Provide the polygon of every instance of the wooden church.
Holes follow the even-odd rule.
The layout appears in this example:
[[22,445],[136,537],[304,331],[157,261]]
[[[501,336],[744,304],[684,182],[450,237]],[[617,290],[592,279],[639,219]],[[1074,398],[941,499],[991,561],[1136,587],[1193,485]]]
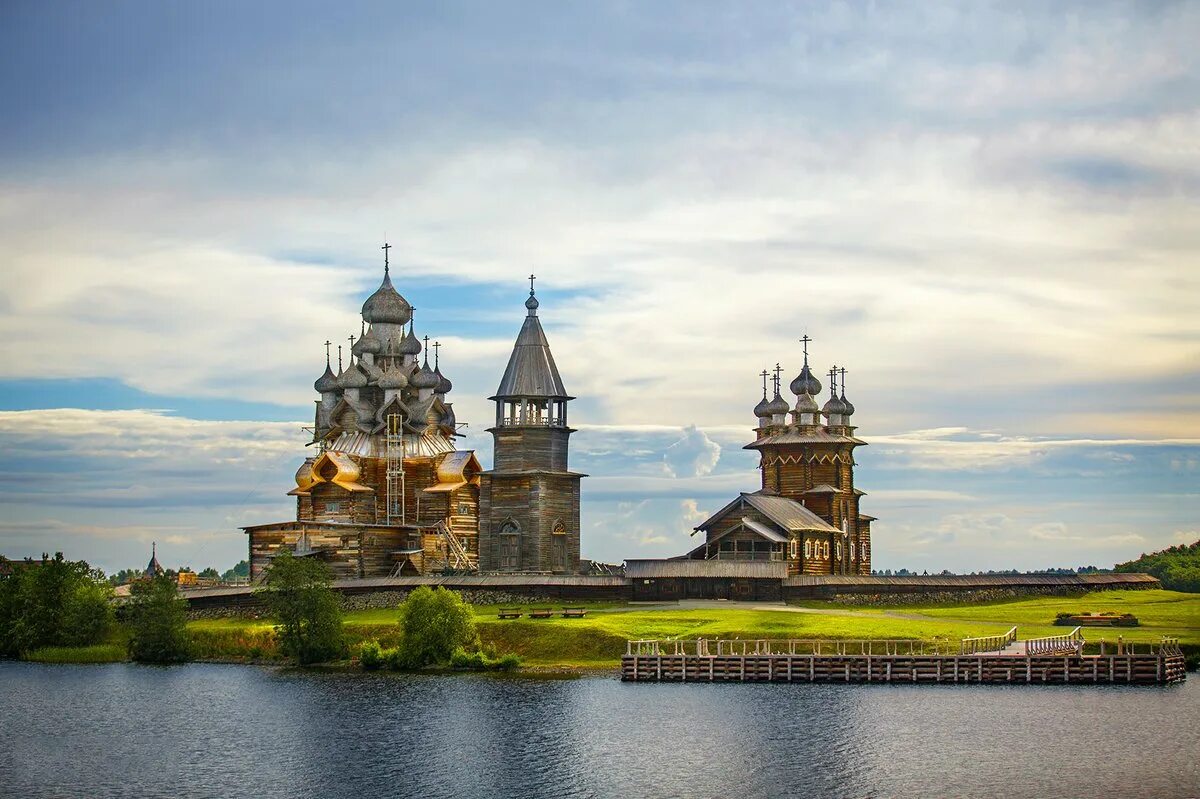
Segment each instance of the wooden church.
[[763,561],[777,563],[785,574],[870,574],[872,516],[860,513],[861,492],[854,483],[854,449],[866,443],[855,436],[851,418],[855,410],[845,395],[845,369],[830,369],[830,396],[822,407],[816,403],[823,388],[808,366],[808,335],[804,336],[804,366],[788,388],[796,398],[794,406],[781,396],[780,367],[775,367],[773,397],[768,399],[768,371],[763,371],[763,397],[753,411],[757,419],[754,441],[745,447],[759,452],[760,490],[738,496],[694,529],[706,539],[684,557],[718,564],[730,561]]
[[567,395],[537,315],[538,302],[531,284],[526,317],[496,395],[495,468],[485,473],[473,451],[457,449],[458,423],[449,395],[453,387],[440,368],[438,344],[416,337],[413,306],[393,287],[385,244],[384,278],[379,288],[362,304],[360,335],[349,337],[349,361],[338,346],[338,372],[334,374],[328,340],[325,371],[313,385],[318,395],[310,445],[316,450],[295,472],[296,520],[246,527],[252,579],[263,573],[274,556],[285,549],[298,557],[316,557],[328,563],[338,577],[370,577],[483,571],[498,572],[573,573],[579,571],[579,475],[567,469]]

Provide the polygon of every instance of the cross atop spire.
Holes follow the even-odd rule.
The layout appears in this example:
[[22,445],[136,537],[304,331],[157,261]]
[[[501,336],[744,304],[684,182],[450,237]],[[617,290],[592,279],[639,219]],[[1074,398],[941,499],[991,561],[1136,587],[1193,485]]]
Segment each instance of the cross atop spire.
[[773,379],[775,395],[780,396],[780,383],[781,385],[780,375],[783,370],[780,364],[778,362],[774,370],[774,377]]
[[385,240],[384,245],[380,248],[383,249],[385,256],[385,277],[389,276],[389,251],[392,245],[391,245]]
[[842,396],[844,399],[844,393],[845,375],[847,370],[842,366],[838,371],[839,371],[841,391]]
[[838,366],[832,366],[829,372],[830,380],[831,397],[837,397],[837,390]]
[[425,365],[427,366],[428,359],[429,341],[429,336],[427,335],[423,337],[424,347],[424,357]]
[[343,370],[342,349],[342,345],[339,344],[337,350],[338,348],[339,360],[339,375]]
[[767,397],[767,383],[769,372],[765,369],[761,372],[761,376],[763,380],[763,399],[765,400]]
[[325,343],[326,352],[327,368],[330,366],[330,353],[331,341],[327,339]]
[[806,366],[808,363],[808,345],[812,340],[808,335],[806,331],[803,337],[799,340],[803,346],[804,362]]
[[534,284],[536,277],[533,273],[529,276],[530,286],[530,293],[531,297],[535,293]]
[[439,368],[439,358],[440,342],[436,341],[432,345],[434,350],[435,358],[435,370]]

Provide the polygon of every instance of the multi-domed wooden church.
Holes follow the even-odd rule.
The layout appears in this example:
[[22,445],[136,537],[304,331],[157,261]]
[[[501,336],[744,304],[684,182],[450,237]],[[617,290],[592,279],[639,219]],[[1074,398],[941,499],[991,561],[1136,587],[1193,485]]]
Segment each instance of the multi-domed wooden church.
[[449,396],[453,385],[440,368],[438,348],[416,334],[413,308],[392,284],[385,245],[384,280],[362,306],[360,335],[351,337],[347,361],[338,347],[338,373],[334,373],[327,341],[325,371],[313,385],[318,394],[311,444],[316,450],[296,472],[296,520],[247,527],[252,578],[261,573],[280,550],[327,561],[339,577],[365,577],[459,571],[573,573],[579,570],[579,486],[582,475],[568,470],[567,404],[573,399],[565,390],[537,314],[538,302],[531,282],[524,321],[495,396],[494,469],[484,472],[473,451],[458,449],[459,427]]
[[817,404],[823,388],[808,364],[808,335],[804,335],[804,365],[789,387],[796,399],[794,406],[781,396],[780,367],[775,367],[773,397],[768,399],[768,372],[763,370],[763,396],[753,411],[757,420],[755,440],[746,446],[760,455],[761,488],[753,493],[743,493],[695,528],[705,534],[705,541],[685,556],[694,560],[768,561],[786,565],[786,574],[870,574],[871,548],[870,524],[875,517],[859,513],[859,500],[864,494],[854,483],[854,449],[866,443],[855,436],[851,418],[855,409],[845,396],[845,369],[830,369],[830,396],[822,407]]

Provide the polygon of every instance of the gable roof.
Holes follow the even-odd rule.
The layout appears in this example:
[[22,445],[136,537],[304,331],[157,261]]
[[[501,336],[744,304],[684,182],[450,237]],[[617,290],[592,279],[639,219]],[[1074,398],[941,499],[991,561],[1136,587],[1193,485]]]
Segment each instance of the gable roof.
[[741,493],[738,497],[711,515],[694,529],[707,531],[710,526],[729,512],[743,503],[753,508],[783,529],[790,532],[803,531],[841,532],[797,501],[788,498],[758,493]]
[[788,531],[806,531],[841,532],[797,501],[788,498],[757,493],[748,494],[744,493],[740,496],[758,511]]

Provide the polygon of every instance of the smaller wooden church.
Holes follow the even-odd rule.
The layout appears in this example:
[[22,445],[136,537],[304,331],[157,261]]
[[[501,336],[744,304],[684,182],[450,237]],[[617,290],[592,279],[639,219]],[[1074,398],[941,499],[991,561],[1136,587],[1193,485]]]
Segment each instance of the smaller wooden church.
[[851,418],[855,411],[845,394],[845,369],[830,369],[830,396],[821,408],[816,401],[823,388],[808,364],[808,337],[804,336],[804,365],[789,387],[796,399],[794,406],[781,396],[780,367],[776,367],[773,379],[774,395],[768,400],[768,371],[763,371],[763,397],[754,410],[757,421],[754,441],[745,447],[760,453],[761,489],[752,493],[742,493],[694,529],[704,534],[705,541],[683,557],[688,559],[711,561],[764,561],[786,563],[786,574],[870,574],[871,553],[870,525],[874,517],[860,513],[861,492],[854,484],[854,450],[866,443],[855,436]]

